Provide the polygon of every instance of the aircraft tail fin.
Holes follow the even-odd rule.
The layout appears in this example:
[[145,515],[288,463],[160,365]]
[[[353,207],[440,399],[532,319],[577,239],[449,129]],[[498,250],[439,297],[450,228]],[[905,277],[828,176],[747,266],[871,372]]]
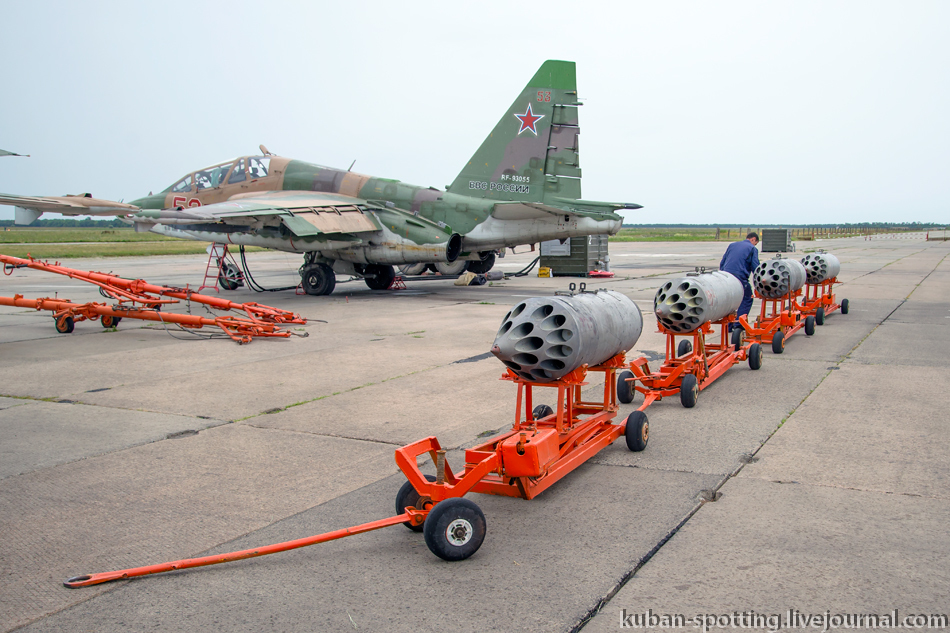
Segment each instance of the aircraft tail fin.
[[575,62],[548,60],[540,68],[501,118],[489,135],[449,187],[447,192],[502,201],[544,202],[546,198],[579,199],[581,172],[578,160],[578,107]]

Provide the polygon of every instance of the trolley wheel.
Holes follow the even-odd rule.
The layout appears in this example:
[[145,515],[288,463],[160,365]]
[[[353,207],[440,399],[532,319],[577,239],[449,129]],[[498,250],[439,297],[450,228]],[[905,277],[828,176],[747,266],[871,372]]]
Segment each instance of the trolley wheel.
[[849,300],[847,299],[843,299],[841,303],[841,312],[843,315],[847,315],[849,311]]
[[423,530],[426,544],[435,555],[447,561],[457,561],[466,559],[475,553],[483,542],[486,531],[486,521],[483,513],[475,503],[463,498],[449,498],[438,503],[430,512],[426,519]]
[[731,342],[733,345],[735,351],[739,351],[741,349],[743,341],[743,335],[744,331],[740,324],[732,331],[731,338]]
[[628,449],[635,452],[643,451],[647,447],[649,436],[649,425],[647,415],[641,411],[634,411],[628,417],[626,421],[625,432],[625,437]]
[[815,317],[810,315],[806,317],[805,322],[804,328],[806,336],[812,336],[815,332]]
[[117,326],[120,321],[121,323],[122,317],[117,317],[109,315],[103,315],[100,320],[102,327],[107,328],[112,328]]
[[771,345],[773,353],[777,354],[781,354],[783,352],[785,339],[783,330],[779,329],[774,333],[772,338]]
[[683,339],[685,340],[681,340],[677,347],[677,357],[682,357],[688,354],[692,351],[692,345],[689,340]]
[[[420,497],[420,495],[414,488],[410,481],[406,481],[402,486],[396,495],[395,506],[397,514],[402,514],[406,511],[406,507],[415,507]],[[413,525],[408,522],[402,523],[409,529],[415,532],[423,532],[423,525]],[[425,475],[427,481],[433,482],[436,481],[436,477],[431,475]]]
[[680,391],[681,403],[686,408],[691,408],[695,406],[699,392],[698,380],[694,374],[687,374],[682,377]]
[[825,312],[823,307],[819,307],[816,311],[815,317],[815,321],[818,326],[823,325],[824,323]]
[[617,385],[617,398],[621,403],[628,404],[633,402],[636,394],[636,391],[632,383],[627,381],[628,377],[630,379],[634,378],[634,374],[631,371],[627,370],[622,372],[618,378]]
[[552,414],[555,412],[549,405],[545,404],[539,404],[533,409],[532,414],[533,418],[537,420]]
[[749,367],[753,370],[757,370],[761,368],[763,356],[763,352],[759,343],[755,343],[750,346],[748,354]]
[[65,316],[54,320],[55,324],[55,328],[57,332],[64,334],[72,333],[74,330],[74,319],[70,316]]

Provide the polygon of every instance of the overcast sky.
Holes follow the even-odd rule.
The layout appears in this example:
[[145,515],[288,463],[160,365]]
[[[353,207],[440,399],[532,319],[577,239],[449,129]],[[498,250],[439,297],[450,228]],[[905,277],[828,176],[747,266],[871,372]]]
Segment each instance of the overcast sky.
[[[0,39],[0,148],[32,158],[0,157],[0,192],[34,196],[89,192],[97,197],[129,200],[166,187],[186,172],[256,150],[261,143],[279,155],[346,169],[356,159],[354,171],[442,188],[452,181],[545,58],[577,61],[584,198],[642,203],[646,208],[625,215],[631,223],[793,223],[950,220],[950,2],[915,0],[628,2],[296,2],[266,1],[56,2],[0,0],[3,33]],[[13,218],[13,207],[0,207],[0,220]]]

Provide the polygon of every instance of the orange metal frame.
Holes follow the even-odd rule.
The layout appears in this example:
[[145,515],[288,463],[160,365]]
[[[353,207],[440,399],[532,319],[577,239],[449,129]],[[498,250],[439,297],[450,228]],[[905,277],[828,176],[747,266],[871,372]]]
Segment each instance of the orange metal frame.
[[[198,329],[204,326],[216,326],[238,343],[248,343],[255,337],[290,337],[293,333],[281,330],[279,324],[306,324],[306,319],[295,313],[252,302],[240,304],[226,299],[199,294],[189,289],[155,285],[141,280],[129,280],[111,274],[89,271],[81,271],[46,262],[0,255],[4,273],[10,276],[15,268],[26,267],[62,275],[98,286],[101,294],[118,302],[113,306],[93,302],[82,304],[52,298],[26,299],[21,295],[0,298],[0,305],[4,305],[53,311],[59,331],[67,332],[66,318],[74,322],[104,318],[113,319],[130,318],[176,324],[188,328]],[[182,300],[196,302],[217,310],[244,312],[248,317],[221,316],[210,318],[159,311],[162,306],[179,302]]]
[[747,338],[757,342],[766,343],[771,343],[776,332],[781,330],[783,334],[783,341],[805,326],[804,311],[797,302],[797,298],[801,296],[802,290],[797,290],[779,299],[768,299],[755,292],[755,297],[761,301],[760,312],[753,325],[749,323],[746,315],[740,316],[738,320],[746,334]]
[[[695,374],[700,390],[704,389],[734,365],[747,359],[751,340],[736,350],[729,342],[729,324],[735,321],[735,315],[730,315],[722,320],[704,323],[690,334],[679,335],[659,325],[659,332],[666,334],[665,362],[654,372],[650,370],[647,358],[641,357],[631,362],[628,366],[634,377],[627,380],[635,390],[645,395],[644,403],[637,409],[643,411],[654,402],[679,393],[683,377],[687,374]],[[677,335],[692,341],[692,350],[681,357],[677,356]],[[713,335],[713,340],[707,340],[707,335]],[[718,336],[714,327],[719,326]]]
[[[463,496],[470,491],[531,499],[625,433],[626,423],[612,425],[611,421],[617,414],[616,372],[626,367],[623,353],[596,367],[581,367],[553,383],[536,383],[523,380],[509,370],[501,378],[518,384],[515,419],[511,430],[467,451],[465,468],[454,474],[445,458],[445,451],[434,436],[398,449],[395,454],[397,464],[421,496],[415,507],[408,507],[399,515],[344,529],[258,548],[140,567],[73,577],[64,582],[65,587],[78,588],[116,580],[239,560],[290,550],[399,524],[422,525],[430,510],[441,500]],[[539,419],[533,419],[533,388],[557,388],[557,405],[552,413]],[[583,401],[580,393],[589,372],[604,373],[603,399],[593,402]],[[429,481],[419,469],[417,458],[427,452],[436,465],[436,481]]]
[[805,284],[804,301],[800,309],[803,314],[808,314],[812,315],[816,314],[818,308],[823,308],[825,317],[840,309],[841,305],[836,302],[836,298],[832,287],[837,283],[837,278],[835,277],[815,284]]

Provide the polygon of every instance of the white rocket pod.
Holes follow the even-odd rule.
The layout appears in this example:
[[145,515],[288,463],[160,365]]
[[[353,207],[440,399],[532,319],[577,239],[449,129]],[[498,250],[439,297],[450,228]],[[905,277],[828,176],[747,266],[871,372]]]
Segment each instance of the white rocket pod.
[[719,320],[736,311],[743,298],[743,288],[738,279],[729,273],[718,271],[691,274],[668,282],[659,288],[654,298],[654,311],[659,322],[668,330],[678,333],[692,332],[706,322]]
[[519,376],[532,382],[549,382],[559,379],[583,364],[597,365],[620,353],[632,349],[642,333],[643,322],[640,310],[630,298],[616,291],[600,290],[572,295],[533,298],[520,302],[505,317],[490,351]]

